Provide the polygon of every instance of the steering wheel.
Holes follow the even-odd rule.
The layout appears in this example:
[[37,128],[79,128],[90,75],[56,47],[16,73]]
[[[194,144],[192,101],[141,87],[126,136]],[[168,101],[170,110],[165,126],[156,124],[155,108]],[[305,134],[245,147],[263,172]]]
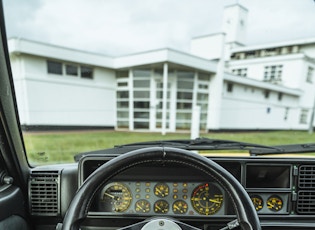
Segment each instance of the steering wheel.
[[[238,219],[225,229],[232,229],[233,225],[238,226],[245,230],[261,230],[260,221],[249,196],[240,183],[227,171],[222,167],[213,161],[207,158],[187,150],[168,147],[151,147],[132,151],[121,155],[105,163],[90,175],[79,189],[71,202],[63,221],[63,223],[56,229],[69,230],[78,230],[81,222],[85,219],[93,199],[97,191],[116,175],[134,166],[156,162],[165,163],[176,163],[192,167],[199,170],[215,180],[224,189],[231,199]],[[145,223],[138,226],[133,225],[132,229],[155,229],[154,224],[159,225],[159,229],[181,229],[183,223],[167,218],[149,220]],[[196,229],[195,227],[184,225],[184,229]],[[127,227],[122,229],[129,229]]]

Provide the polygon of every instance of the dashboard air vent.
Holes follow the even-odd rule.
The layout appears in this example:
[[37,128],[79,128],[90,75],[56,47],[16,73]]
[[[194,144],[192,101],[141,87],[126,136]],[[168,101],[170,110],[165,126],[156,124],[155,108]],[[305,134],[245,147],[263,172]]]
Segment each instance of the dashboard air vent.
[[315,165],[301,165],[299,168],[298,184],[300,189],[315,189]]
[[298,192],[297,207],[297,212],[300,214],[315,214],[315,191],[300,191]]
[[32,215],[47,216],[57,216],[60,212],[59,191],[59,187],[60,175],[58,171],[32,171],[29,182],[29,195],[30,207]]

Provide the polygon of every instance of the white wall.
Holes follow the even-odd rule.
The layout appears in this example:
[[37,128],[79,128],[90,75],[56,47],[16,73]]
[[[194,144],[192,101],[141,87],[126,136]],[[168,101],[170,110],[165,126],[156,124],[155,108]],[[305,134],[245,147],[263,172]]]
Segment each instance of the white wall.
[[[116,124],[116,86],[115,71],[98,67],[94,67],[93,79],[80,79],[82,78],[63,75],[47,74],[46,59],[23,54],[24,72],[20,75],[24,75],[24,95],[27,95],[27,108],[18,108],[28,110],[28,120],[21,116],[21,123],[28,125],[69,125],[92,126],[109,126],[114,127]],[[21,100],[21,95],[17,100]],[[22,103],[18,103],[20,106]]]
[[[298,106],[298,97],[283,94],[282,100],[279,100],[277,92],[270,91],[269,99],[264,97],[264,89],[256,88],[237,84],[233,84],[233,92],[227,92],[227,82],[224,83],[221,117],[221,129],[241,129],[245,130],[250,129],[292,129],[297,127],[299,115]],[[286,108],[290,109],[286,117]]]
[[205,36],[194,38],[191,40],[190,45],[190,51],[193,55],[210,60],[213,59],[217,59],[221,58],[222,54],[222,48],[224,44],[224,39],[225,35],[222,33],[218,34],[216,34]]
[[271,57],[257,58],[253,59],[237,60],[230,61],[229,66],[229,70],[241,68],[247,68],[247,77],[261,81],[265,80],[264,79],[264,70],[265,66],[278,65],[283,65],[282,70],[282,80],[281,85],[291,88],[301,88],[301,79],[304,66],[303,55],[282,55],[284,56]]

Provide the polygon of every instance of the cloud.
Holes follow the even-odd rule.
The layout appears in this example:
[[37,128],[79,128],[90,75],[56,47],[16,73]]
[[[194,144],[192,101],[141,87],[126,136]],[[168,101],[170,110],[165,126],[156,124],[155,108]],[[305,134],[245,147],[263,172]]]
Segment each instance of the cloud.
[[[219,32],[221,28],[224,6],[236,3],[232,0],[149,0],[55,0],[31,0],[31,7],[21,0],[11,0],[5,4],[8,32],[9,36],[19,36],[39,41],[85,50],[103,53],[111,55],[119,55],[167,47],[178,49],[189,52],[189,42],[192,37]],[[314,5],[313,0],[274,0],[258,1],[242,0],[242,4],[249,9],[248,43],[259,43],[271,40],[289,39],[295,36],[315,36],[314,26],[315,17],[313,13]],[[302,18],[306,19],[301,23]]]

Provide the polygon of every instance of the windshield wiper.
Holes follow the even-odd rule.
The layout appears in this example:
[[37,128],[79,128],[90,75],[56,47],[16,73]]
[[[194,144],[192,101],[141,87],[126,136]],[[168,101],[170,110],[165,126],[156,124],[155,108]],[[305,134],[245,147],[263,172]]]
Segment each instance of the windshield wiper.
[[278,152],[280,151],[275,151],[272,149],[254,149],[250,150],[250,155],[253,156],[264,155],[279,154],[288,154],[290,153],[301,154],[309,152],[314,152],[315,154],[315,143],[311,143],[307,144],[297,144],[287,145],[283,145],[271,146],[282,151]]
[[269,150],[275,152],[280,152],[283,150],[278,147],[268,146],[250,143],[234,141],[203,138],[199,138],[192,140],[164,140],[160,141],[142,142],[130,144],[115,146],[116,148],[133,147],[139,147],[139,148],[155,146],[166,147],[172,147],[185,149],[190,150]]

